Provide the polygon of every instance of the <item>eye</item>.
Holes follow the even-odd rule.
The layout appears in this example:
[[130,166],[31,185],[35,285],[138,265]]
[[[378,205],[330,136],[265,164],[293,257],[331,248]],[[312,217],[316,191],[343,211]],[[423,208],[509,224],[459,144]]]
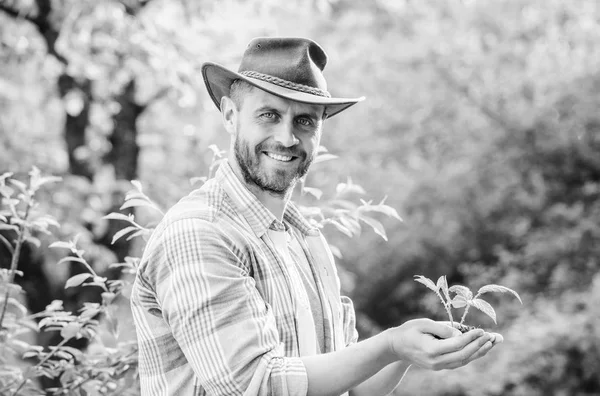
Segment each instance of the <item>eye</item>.
[[306,117],[301,117],[296,121],[300,124],[304,126],[311,126],[313,125],[313,121],[310,119]]
[[258,117],[270,120],[272,120],[276,118],[276,114],[272,112],[267,112],[260,114],[260,116]]

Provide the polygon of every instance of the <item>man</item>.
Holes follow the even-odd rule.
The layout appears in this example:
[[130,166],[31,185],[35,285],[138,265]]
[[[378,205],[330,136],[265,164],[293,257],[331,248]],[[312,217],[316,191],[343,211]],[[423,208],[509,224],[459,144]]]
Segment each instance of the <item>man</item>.
[[132,295],[132,304],[139,342],[139,371],[143,395],[342,395],[384,395],[394,390],[410,364],[435,370],[457,368],[486,354],[494,344],[502,341],[501,336],[476,330],[463,334],[448,325],[424,319],[410,321],[358,343],[352,301],[340,295],[339,282],[331,253],[321,234],[302,217],[290,199],[293,186],[308,170],[319,145],[324,120],[335,115],[363,99],[335,98],[329,95],[322,72],[328,59],[320,46],[311,40],[296,38],[258,38],[250,42],[243,56],[238,74],[214,63],[206,63],[202,70],[209,94],[221,112],[224,127],[232,137],[228,160],[221,165],[215,177],[173,207],[158,226],[148,244],[139,268]]

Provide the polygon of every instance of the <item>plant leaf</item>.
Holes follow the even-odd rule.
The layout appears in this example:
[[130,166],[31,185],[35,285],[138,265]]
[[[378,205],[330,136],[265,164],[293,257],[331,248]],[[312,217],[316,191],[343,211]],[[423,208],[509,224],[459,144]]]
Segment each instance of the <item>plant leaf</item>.
[[336,192],[337,196],[342,196],[342,195],[354,193],[355,194],[365,195],[366,191],[359,185],[353,183],[352,179],[349,176],[346,183],[339,183],[336,187]]
[[311,187],[303,187],[302,192],[303,194],[307,193],[313,196],[318,200],[322,197],[323,192],[319,189]]
[[131,232],[137,231],[139,229],[138,228],[134,226],[130,226],[123,229],[122,229],[114,234],[111,244],[113,244],[119,239]]
[[36,190],[43,185],[51,183],[54,183],[62,181],[62,177],[52,176],[41,177],[41,176],[38,178],[32,178],[31,187],[34,190]]
[[467,299],[463,296],[461,295],[457,295],[452,299],[451,304],[453,308],[461,308],[465,307],[468,303]]
[[354,235],[360,235],[361,229],[361,227],[359,221],[349,216],[342,216],[337,219],[337,220],[344,226]]
[[1,234],[0,235],[0,243],[5,246],[12,256],[13,253],[14,255],[14,249],[11,243]]
[[21,357],[22,359],[26,359],[34,357],[37,357],[40,353],[36,351],[28,351],[24,353],[23,353]]
[[56,219],[49,215],[42,215],[32,221],[32,224],[40,228],[41,229],[45,229],[49,227],[49,226],[53,226],[57,228],[60,228],[60,224],[58,223]]
[[343,256],[340,249],[336,246],[332,245],[329,245],[329,247],[332,253],[336,258],[341,259],[343,258]]
[[133,233],[126,238],[127,242],[128,241],[132,239],[141,235],[144,235],[147,231],[148,230],[140,229],[139,230]]
[[65,285],[65,289],[71,287],[75,287],[81,285],[83,282],[92,277],[92,274],[88,273],[82,273],[74,276],[68,279]]
[[120,210],[133,207],[143,207],[141,206],[155,208],[155,206],[149,201],[145,199],[136,198],[126,201],[120,208]]
[[480,299],[474,299],[469,301],[469,304],[480,310],[493,319],[494,323],[498,323],[496,321],[496,314],[493,308],[489,303],[484,300]]
[[449,288],[449,291],[457,294],[463,297],[467,300],[471,300],[473,298],[473,294],[469,288],[465,286],[459,285],[454,285]]
[[27,308],[17,300],[15,298],[9,297],[6,301],[4,297],[0,298],[0,306],[3,306],[7,300],[7,304],[17,308],[21,315],[21,317],[26,315],[27,313]]
[[67,256],[58,261],[57,264],[58,265],[62,264],[66,262],[77,262],[85,265],[86,263],[87,262],[83,259],[78,257],[71,256]]
[[10,225],[5,223],[0,223],[0,230],[10,230],[17,231],[17,233],[19,229],[18,227],[14,225]]
[[70,250],[75,248],[75,245],[71,242],[60,241],[56,241],[49,245],[49,248],[61,248],[70,249]]
[[351,238],[354,234],[346,227],[336,220],[331,219],[327,222],[330,224],[331,224],[337,228],[338,230],[339,231]]
[[142,192],[143,191],[142,184],[137,180],[130,180],[131,184],[140,192]]
[[0,185],[0,195],[1,195],[6,198],[10,198],[14,192],[14,189],[11,188],[5,185]]
[[517,292],[507,287],[499,285],[493,284],[489,284],[491,285],[486,285],[482,287],[478,290],[478,294],[483,294],[488,292],[492,292],[509,293],[513,294],[519,301],[522,305],[522,300]]
[[[30,243],[34,245],[36,248],[40,248],[41,244],[41,243],[40,239],[32,236],[28,236],[25,240]],[[49,231],[48,234],[50,234]]]
[[438,278],[437,285],[437,289],[442,291],[447,301],[450,301],[451,299],[449,294],[448,285],[447,281],[446,276],[441,276]]
[[435,283],[430,279],[421,275],[415,275],[415,281],[420,283],[424,285],[433,291],[437,293],[438,289]]
[[326,153],[328,154],[320,154],[314,159],[313,164],[315,164],[326,161],[331,160],[338,158],[338,156],[332,154]]
[[119,213],[114,212],[109,214],[102,217],[102,219],[122,220],[130,222],[134,219],[133,215],[127,215],[120,213]]
[[384,204],[385,197],[380,204],[374,205],[370,203],[362,201],[362,206],[359,207],[358,211],[376,212],[381,213],[389,217],[395,218],[400,221],[404,221],[399,215],[395,209],[389,206]]
[[124,200],[125,201],[127,201],[131,199],[138,198],[147,200],[148,199],[146,195],[143,193],[136,190],[132,190],[128,192],[127,193]]
[[71,322],[66,325],[61,331],[61,336],[65,339],[70,339],[77,336],[82,327],[80,323],[75,322]]
[[26,193],[27,191],[27,185],[24,183],[18,180],[14,179],[11,179],[7,181],[16,187],[21,191],[19,192]]
[[361,220],[373,228],[374,232],[379,235],[386,241],[388,240],[385,229],[382,223],[377,220],[364,215],[359,215],[360,220]]
[[203,184],[209,179],[206,177],[191,177],[189,181],[191,186],[193,186],[197,183],[201,183]]
[[61,300],[53,300],[50,304],[46,306],[45,310],[49,312],[60,311],[63,309],[63,301]]
[[83,358],[84,354],[83,352],[75,348],[67,346],[62,346],[61,349],[63,351],[69,353],[75,358],[79,360]]
[[214,156],[221,158],[226,152],[225,150],[220,150],[216,144],[211,144],[208,148],[212,151]]

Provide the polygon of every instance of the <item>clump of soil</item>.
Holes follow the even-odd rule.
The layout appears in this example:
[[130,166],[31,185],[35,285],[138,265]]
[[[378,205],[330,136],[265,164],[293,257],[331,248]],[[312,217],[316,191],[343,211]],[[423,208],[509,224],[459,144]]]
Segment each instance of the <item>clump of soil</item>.
[[474,326],[470,326],[462,324],[456,323],[455,322],[455,326],[459,327],[458,328],[463,334],[471,330],[473,330],[477,328]]

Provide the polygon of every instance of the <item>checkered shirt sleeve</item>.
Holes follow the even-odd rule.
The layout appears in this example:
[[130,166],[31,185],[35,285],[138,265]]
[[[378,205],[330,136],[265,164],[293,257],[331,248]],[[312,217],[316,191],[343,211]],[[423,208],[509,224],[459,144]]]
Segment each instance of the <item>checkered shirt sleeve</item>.
[[[165,229],[161,242],[157,244],[149,259],[156,271],[151,282],[156,285],[156,301],[161,308],[161,314],[168,326],[173,338],[196,375],[200,385],[209,395],[305,395],[307,387],[306,371],[302,362],[298,357],[284,357],[283,349],[272,312],[258,292],[245,264],[248,260],[228,240],[222,229],[209,222],[198,219],[183,219],[173,223]],[[147,365],[148,377],[164,377],[164,364]],[[163,337],[151,338],[149,342],[156,343],[155,348],[159,348],[158,341]]]

